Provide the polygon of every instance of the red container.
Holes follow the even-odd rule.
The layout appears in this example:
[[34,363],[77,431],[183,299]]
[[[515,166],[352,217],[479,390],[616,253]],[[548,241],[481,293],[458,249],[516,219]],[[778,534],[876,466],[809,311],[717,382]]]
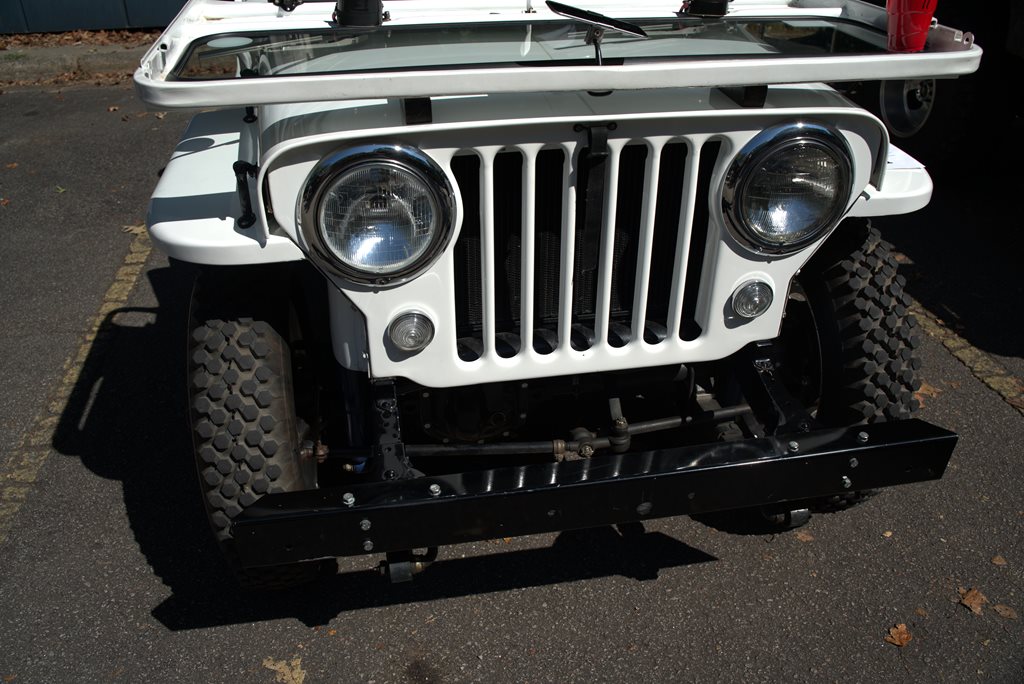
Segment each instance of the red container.
[[938,0],[886,0],[886,6],[888,17],[888,49],[891,52],[910,53],[923,51]]

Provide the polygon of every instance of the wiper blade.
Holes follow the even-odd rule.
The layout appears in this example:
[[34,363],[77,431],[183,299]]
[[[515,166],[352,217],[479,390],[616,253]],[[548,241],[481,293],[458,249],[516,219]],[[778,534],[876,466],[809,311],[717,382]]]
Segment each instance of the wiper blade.
[[582,21],[591,25],[605,29],[611,29],[640,38],[648,38],[647,33],[638,25],[606,16],[595,12],[567,5],[551,0],[547,0],[546,4],[550,10],[557,14]]
[[610,29],[646,40],[648,36],[641,26],[587,10],[567,5],[551,0],[547,0],[546,4],[551,11],[557,14],[583,22],[590,25],[585,42],[594,45],[596,62],[599,66],[603,64],[601,49],[601,44],[605,30]]

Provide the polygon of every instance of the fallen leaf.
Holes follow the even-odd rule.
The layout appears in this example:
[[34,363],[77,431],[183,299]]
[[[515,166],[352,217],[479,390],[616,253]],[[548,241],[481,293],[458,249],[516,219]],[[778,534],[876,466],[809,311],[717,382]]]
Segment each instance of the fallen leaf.
[[122,227],[122,232],[129,233],[135,235],[141,235],[146,232],[146,228],[145,224],[139,224],[135,225],[126,225]]
[[893,532],[889,530],[885,530],[887,531],[883,532],[882,536],[886,538],[890,538],[893,536]]
[[1017,612],[1012,608],[1003,604],[997,604],[993,606],[993,610],[1001,617],[1014,620],[1018,619]]
[[115,112],[119,111],[119,106],[112,105],[107,108],[107,111],[113,113],[111,112]]
[[278,684],[303,684],[306,673],[301,667],[301,658],[293,658],[290,663],[284,660],[276,661],[268,657],[262,661],[263,667],[276,673],[275,680]]
[[917,392],[915,392],[914,396],[920,403],[922,407],[926,404],[924,397],[934,398],[939,396],[944,391],[927,383],[922,382],[921,386]]
[[915,614],[921,617],[928,617],[928,612],[923,608],[920,607],[915,610]]
[[883,638],[886,642],[901,648],[906,646],[913,638],[905,623],[900,623],[889,629],[888,634]]
[[154,114],[155,118],[162,120],[166,117],[166,112],[157,112]]
[[796,539],[804,543],[809,542],[814,540],[814,536],[805,531],[798,531],[795,535]]
[[1007,565],[1006,559],[1000,555],[995,555],[991,560],[992,564],[1002,567]]
[[961,598],[960,603],[970,609],[974,614],[978,615],[982,614],[982,608],[983,604],[987,603],[987,599],[978,589],[974,588],[967,590],[960,587],[959,592]]
[[15,162],[16,163],[10,163],[5,166],[6,169],[10,169],[11,170],[16,169],[19,165],[19,164]]
[[55,186],[57,194],[62,194],[66,192],[66,188],[58,185],[57,186]]
[[326,633],[330,636],[334,636],[337,634],[337,630],[335,629],[331,629]]
[[5,207],[9,205],[10,204],[10,200],[6,198],[0,198],[0,207]]

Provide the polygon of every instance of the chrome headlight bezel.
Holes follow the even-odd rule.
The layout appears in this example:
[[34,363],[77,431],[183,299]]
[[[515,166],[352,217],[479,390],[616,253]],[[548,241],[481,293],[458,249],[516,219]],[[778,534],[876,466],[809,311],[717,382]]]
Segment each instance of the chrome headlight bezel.
[[[727,171],[723,185],[721,206],[726,225],[731,236],[745,248],[759,255],[783,255],[795,253],[813,243],[837,225],[848,209],[853,182],[853,155],[845,137],[833,126],[816,122],[793,122],[770,127],[757,135],[740,150]],[[838,166],[840,188],[831,209],[821,216],[815,227],[801,238],[780,244],[763,239],[750,224],[742,210],[743,198],[757,169],[769,158],[782,152],[798,146],[810,146],[823,150],[833,158]]]
[[[397,285],[420,275],[434,263],[450,242],[454,228],[456,198],[448,177],[438,164],[421,150],[411,146],[399,144],[365,144],[338,150],[324,157],[313,169],[306,181],[298,209],[298,221],[303,235],[315,258],[330,271],[354,283],[377,286]],[[417,259],[406,266],[391,272],[379,273],[363,270],[343,261],[327,244],[320,218],[322,205],[328,192],[340,177],[360,166],[391,166],[414,176],[430,191],[437,212],[436,225],[427,247]]]

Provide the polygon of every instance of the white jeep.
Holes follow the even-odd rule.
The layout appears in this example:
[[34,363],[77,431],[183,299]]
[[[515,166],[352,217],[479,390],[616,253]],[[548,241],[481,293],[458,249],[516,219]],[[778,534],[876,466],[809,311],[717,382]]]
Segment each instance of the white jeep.
[[970,35],[933,23],[923,52],[887,51],[887,10],[858,0],[693,0],[683,5],[587,0],[585,8],[527,1],[191,0],[145,57],[135,77],[138,93],[152,108],[198,108],[153,193],[147,222],[153,241],[171,257],[203,265],[194,291],[189,334],[191,417],[200,482],[211,526],[242,581],[260,587],[314,578],[340,556],[385,552],[384,571],[396,582],[424,567],[439,545],[688,514],[728,528],[774,529],[801,525],[815,509],[848,506],[876,488],[941,477],[957,436],[914,418],[918,332],[890,247],[870,225],[870,217],[912,212],[927,204],[933,187],[923,166],[893,146],[883,121],[841,94],[842,84],[887,81],[886,119],[916,129],[927,114],[928,79],[972,73],[982,56]]

